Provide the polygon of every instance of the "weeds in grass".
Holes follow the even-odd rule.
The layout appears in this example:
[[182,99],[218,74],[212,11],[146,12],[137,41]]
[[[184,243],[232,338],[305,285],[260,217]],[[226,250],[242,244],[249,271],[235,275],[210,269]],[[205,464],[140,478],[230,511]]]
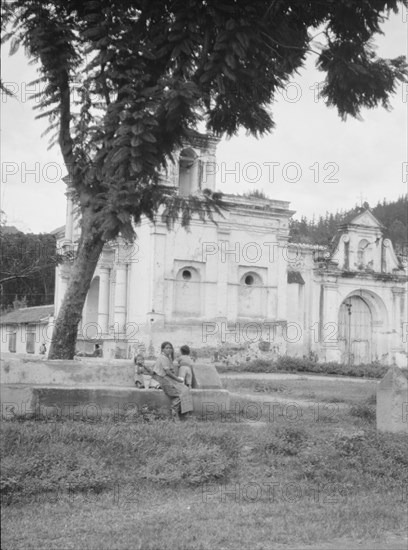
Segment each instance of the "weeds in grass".
[[53,490],[57,487],[69,486],[72,492],[102,491],[115,481],[125,482],[139,480],[171,485],[182,483],[191,486],[214,481],[225,481],[235,466],[239,455],[239,439],[237,435],[228,431],[228,427],[221,426],[217,429],[210,425],[196,424],[179,426],[169,422],[152,422],[148,419],[144,424],[131,424],[124,422],[92,424],[71,421],[57,423],[35,422],[7,422],[3,427],[2,450],[2,469],[1,486],[3,497],[28,497]]
[[299,397],[302,399],[310,400],[315,399],[316,399],[317,393],[311,390],[308,390],[308,391],[301,393]]
[[322,396],[318,398],[320,402],[332,403],[334,404],[339,403],[343,403],[345,402],[345,398],[341,396],[330,396],[324,397],[326,396]]
[[[95,529],[92,547],[101,547],[101,525],[112,522],[115,526],[108,547],[166,548],[172,543],[181,548],[199,548],[184,525],[212,525],[218,537],[206,539],[205,549],[219,547],[227,536],[231,544],[227,548],[250,547],[249,540],[254,539],[257,548],[264,547],[266,531],[272,542],[282,541],[285,534],[292,540],[305,543],[353,533],[355,537],[366,536],[360,529],[362,522],[367,532],[374,532],[381,517],[381,529],[402,529],[406,521],[406,488],[408,481],[408,436],[379,433],[369,425],[357,430],[351,416],[342,411],[337,426],[302,420],[288,426],[283,418],[256,427],[243,423],[197,422],[177,425],[167,421],[91,423],[69,421],[56,423],[36,422],[3,422],[1,448],[3,458],[2,483],[5,503],[4,516],[8,521],[9,540],[33,537],[33,548],[47,530],[55,538],[60,535],[61,511],[71,528],[61,536],[72,537],[78,524],[85,518],[82,527],[88,533]],[[56,515],[45,529],[35,530],[37,504],[42,514]],[[141,526],[144,534],[143,546],[135,533]],[[205,526],[200,533],[201,541],[209,531]],[[116,542],[124,534],[121,545]],[[75,543],[81,548],[82,539]]]
[[172,485],[181,483],[186,485],[195,486],[205,483],[225,481],[236,465],[239,454],[239,439],[236,434],[230,433],[225,429],[214,430],[211,426],[200,426],[199,434],[191,429],[182,435],[176,426],[165,434],[161,434],[156,440],[156,449],[149,454],[149,459],[142,467],[140,471],[140,478],[147,480]]
[[385,375],[389,368],[388,366],[375,362],[368,364],[352,365],[348,365],[332,362],[323,363],[314,362],[307,358],[300,358],[294,357],[282,356],[275,360],[259,358],[251,361],[242,362],[238,365],[230,366],[218,366],[217,368],[221,373],[225,371],[263,373],[287,372],[296,373],[309,373],[342,376],[372,378],[376,379],[381,378]]
[[302,427],[285,426],[283,427],[279,427],[275,430],[267,434],[268,439],[261,441],[261,447],[263,452],[267,455],[271,453],[278,455],[294,456],[298,454],[307,439],[307,435]]
[[376,421],[376,396],[377,395],[373,394],[360,403],[354,404],[350,409],[349,414],[353,417],[359,418],[365,422],[372,424]]
[[377,401],[377,398],[376,393],[373,393],[365,399],[365,403],[368,405],[376,405]]
[[315,450],[307,450],[299,456],[300,464],[299,478],[306,477],[306,479],[321,482],[336,482],[344,485],[357,488],[363,485],[369,485],[382,480],[389,484],[397,481],[401,484],[408,482],[408,458],[407,454],[408,444],[408,437],[397,434],[378,434],[374,429],[347,432],[342,430],[333,436],[327,443],[325,447],[319,447]]
[[265,383],[259,382],[261,383],[255,383],[254,390],[254,392],[265,393],[272,393],[279,392],[279,393],[287,391],[287,390],[286,386],[282,385],[276,385]]
[[[316,381],[313,387],[298,381],[285,382],[285,391],[291,392],[292,405],[298,393],[310,387],[317,393],[317,399],[292,418],[279,394],[273,397],[283,402],[277,414],[263,416],[263,422],[240,421],[241,414],[230,414],[225,420],[176,424],[148,410],[93,422],[75,421],[6,421],[1,425],[2,487],[7,534],[3,547],[52,547],[55,540],[60,540],[60,547],[165,548],[172,546],[179,548],[264,548],[267,535],[269,544],[294,542],[305,545],[347,535],[354,538],[381,536],[381,532],[402,530],[406,524],[408,473],[408,437],[401,434],[380,434],[363,414],[349,415],[349,407],[337,407],[333,396],[335,392],[346,396],[347,403],[375,407],[374,381],[363,384]],[[257,395],[252,411],[268,400],[262,395]],[[260,385],[274,393],[275,385]],[[238,404],[232,398],[231,411]]]

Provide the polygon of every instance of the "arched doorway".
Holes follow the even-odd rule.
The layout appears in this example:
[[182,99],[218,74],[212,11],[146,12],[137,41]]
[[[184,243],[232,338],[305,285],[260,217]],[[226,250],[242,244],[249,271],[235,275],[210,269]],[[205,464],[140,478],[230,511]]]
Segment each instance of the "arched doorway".
[[341,359],[343,363],[352,364],[369,363],[372,359],[373,318],[371,310],[367,302],[359,296],[354,295],[349,297],[341,304],[339,312],[339,346],[341,353]]

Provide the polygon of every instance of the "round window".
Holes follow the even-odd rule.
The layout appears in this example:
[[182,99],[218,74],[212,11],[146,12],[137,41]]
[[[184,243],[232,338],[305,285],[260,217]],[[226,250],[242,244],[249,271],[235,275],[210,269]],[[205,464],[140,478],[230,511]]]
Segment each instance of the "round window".
[[192,277],[192,275],[190,271],[189,270],[185,270],[182,272],[182,276],[184,280],[190,280]]
[[248,285],[253,285],[254,283],[254,277],[251,275],[247,275],[245,278],[245,284]]

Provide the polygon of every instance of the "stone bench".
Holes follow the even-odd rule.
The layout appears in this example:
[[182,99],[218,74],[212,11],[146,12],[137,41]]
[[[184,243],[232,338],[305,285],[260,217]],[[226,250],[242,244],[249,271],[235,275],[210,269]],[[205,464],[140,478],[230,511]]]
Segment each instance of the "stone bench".
[[[76,361],[20,360],[15,358],[1,361],[0,395],[3,418],[11,418],[15,416],[28,417],[35,415],[39,417],[69,417],[76,415],[86,420],[119,415],[141,409],[146,406],[156,410],[170,412],[170,400],[162,390],[138,389],[134,387],[135,369],[132,361],[123,361],[118,364],[96,359]],[[229,391],[223,389],[219,375],[213,365],[193,365],[193,405],[195,414],[201,415],[208,410],[228,409],[230,401]]]

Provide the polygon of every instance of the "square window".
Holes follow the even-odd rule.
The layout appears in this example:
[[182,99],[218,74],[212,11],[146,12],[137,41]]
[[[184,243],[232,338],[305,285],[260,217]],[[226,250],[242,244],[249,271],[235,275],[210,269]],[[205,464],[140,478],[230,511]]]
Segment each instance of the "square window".
[[26,353],[34,353],[35,351],[35,333],[33,332],[31,333],[27,333],[26,336]]
[[17,334],[15,333],[11,333],[13,334],[9,334],[9,344],[8,349],[9,347],[9,352],[15,353],[16,351],[16,340]]

